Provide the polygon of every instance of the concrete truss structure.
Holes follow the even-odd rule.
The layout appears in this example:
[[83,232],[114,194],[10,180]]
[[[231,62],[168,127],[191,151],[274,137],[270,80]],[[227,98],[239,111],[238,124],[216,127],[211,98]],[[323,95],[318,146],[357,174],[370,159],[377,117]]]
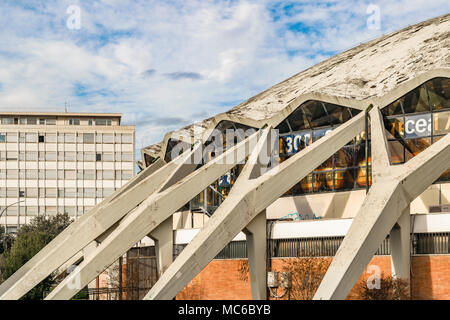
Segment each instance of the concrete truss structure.
[[[227,113],[206,120],[197,126],[188,127],[166,136],[163,143],[142,150],[142,160],[139,164],[143,171],[119,190],[71,225],[40,252],[0,286],[0,299],[18,299],[53,272],[62,273],[70,264],[79,264],[45,299],[69,299],[89,283],[141,239],[147,235],[155,240],[160,278],[144,299],[172,299],[241,231],[245,232],[249,253],[250,279],[253,299],[266,299],[266,208],[363,131],[367,130],[365,120],[370,118],[370,130],[372,150],[372,185],[363,203],[318,290],[314,299],[344,299],[386,235],[391,234],[393,274],[398,277],[408,278],[410,268],[409,245],[410,227],[409,204],[450,167],[450,133],[404,164],[395,166],[391,164],[381,109],[430,79],[450,77],[450,66],[437,59],[436,55],[448,61],[449,53],[428,40],[428,45],[406,42],[405,35],[417,41],[426,41],[429,31],[437,38],[450,30],[450,14],[406,29],[353,49],[302,73],[251,99]],[[355,109],[359,112],[310,145],[276,166],[272,158],[278,152],[276,127],[304,103],[312,100],[335,104],[342,107]],[[245,164],[230,193],[204,226],[176,259],[172,262],[172,215],[198,194],[231,169],[245,162]],[[385,44],[390,41],[400,45],[402,54],[407,51],[404,47],[425,51],[424,59],[431,62],[420,69],[411,69],[406,62],[402,64],[406,78],[402,81],[383,83],[381,77],[401,79],[396,68],[378,73],[368,70],[367,74],[373,75],[373,79],[329,79],[325,76],[336,71],[338,61],[347,66],[362,65],[369,57],[373,63],[386,60]],[[223,121],[228,121],[259,129],[225,152],[199,164],[195,159],[202,156],[207,137],[204,132],[215,127]],[[193,146],[173,160],[165,157],[170,139],[176,139]],[[264,110],[258,102],[265,101],[269,106],[276,96],[284,102]],[[341,82],[350,86],[351,95],[342,92]],[[320,92],[312,91],[317,82],[323,81]]]

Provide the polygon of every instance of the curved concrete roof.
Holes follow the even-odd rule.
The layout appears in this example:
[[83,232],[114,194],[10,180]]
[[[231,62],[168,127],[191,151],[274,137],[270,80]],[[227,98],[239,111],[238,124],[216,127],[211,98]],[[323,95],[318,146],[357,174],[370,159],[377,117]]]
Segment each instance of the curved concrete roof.
[[318,99],[360,109],[364,108],[370,102],[394,100],[395,93],[401,96],[400,92],[412,90],[418,79],[425,80],[437,76],[449,76],[450,66],[450,13],[406,28],[363,44],[335,56],[303,71],[251,98],[228,111],[184,128],[167,133],[163,142],[145,148],[141,151],[154,157],[164,153],[169,136],[187,141],[193,136],[216,126],[222,120],[229,120],[258,127],[265,123],[277,124],[302,102],[311,99]]

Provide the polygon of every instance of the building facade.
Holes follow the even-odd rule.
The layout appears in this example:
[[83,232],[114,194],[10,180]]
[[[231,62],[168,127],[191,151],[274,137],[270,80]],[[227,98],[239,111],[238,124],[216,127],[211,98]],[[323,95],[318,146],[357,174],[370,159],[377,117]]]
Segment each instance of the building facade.
[[88,211],[124,184],[134,176],[134,126],[121,126],[121,114],[59,113],[4,113],[0,114],[0,213],[0,224],[7,227],[8,232],[16,232],[17,228],[39,215],[54,215],[58,213],[67,213],[70,217],[75,218]]

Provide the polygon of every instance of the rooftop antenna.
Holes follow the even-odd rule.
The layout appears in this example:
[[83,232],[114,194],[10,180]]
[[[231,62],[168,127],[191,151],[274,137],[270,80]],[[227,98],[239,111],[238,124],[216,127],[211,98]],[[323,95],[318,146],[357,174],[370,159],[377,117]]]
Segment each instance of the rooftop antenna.
[[67,101],[65,101],[65,113],[69,112],[67,110]]

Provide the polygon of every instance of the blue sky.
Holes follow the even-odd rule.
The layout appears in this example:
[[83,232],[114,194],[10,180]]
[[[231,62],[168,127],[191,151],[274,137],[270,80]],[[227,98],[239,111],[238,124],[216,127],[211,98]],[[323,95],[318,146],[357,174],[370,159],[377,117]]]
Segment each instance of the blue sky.
[[[197,0],[171,1],[108,0],[78,1],[16,1],[3,0],[0,4],[0,110],[45,111],[63,111],[66,102],[71,112],[119,112],[123,114],[123,123],[137,126],[136,145],[137,149],[160,141],[166,132],[224,111],[294,74],[331,56],[379,36],[436,16],[448,13],[450,8],[448,0],[350,1],[218,1]],[[367,22],[371,15],[366,12],[371,3],[380,9],[380,29],[369,28]],[[80,9],[80,29],[67,28],[67,21],[72,15],[66,11],[73,4]]]

